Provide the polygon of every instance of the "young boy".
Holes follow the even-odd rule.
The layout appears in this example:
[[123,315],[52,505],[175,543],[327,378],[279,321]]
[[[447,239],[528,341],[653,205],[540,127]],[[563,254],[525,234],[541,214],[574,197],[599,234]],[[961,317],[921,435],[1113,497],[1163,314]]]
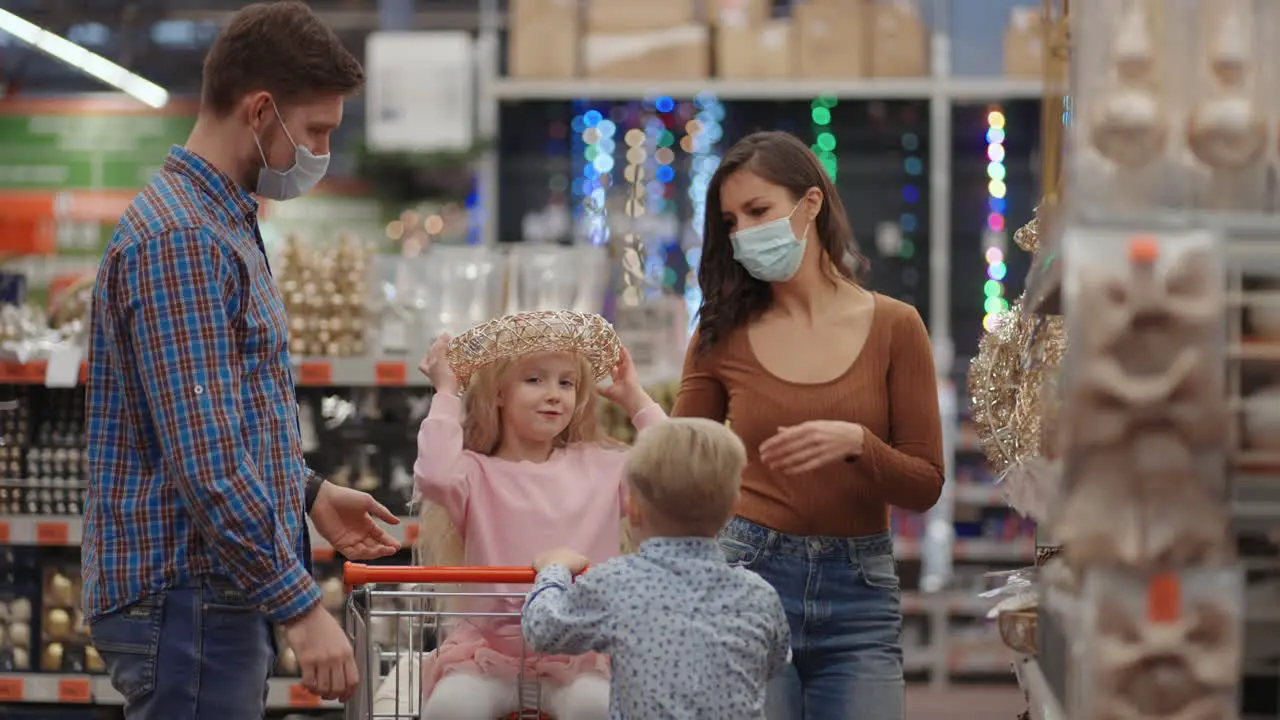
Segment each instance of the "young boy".
[[715,537],[731,516],[746,459],[743,443],[724,425],[702,419],[673,419],[644,430],[629,455],[624,471],[629,485],[627,515],[639,546],[637,553],[598,564],[574,581],[573,576],[585,568],[588,560],[572,550],[551,550],[536,558],[537,580],[523,607],[523,638],[537,652],[572,654],[594,651],[610,654],[612,662],[610,720],[705,720],[709,718],[764,719],[765,682],[780,672],[789,660],[790,632],[781,602],[773,588],[752,572],[728,565]]

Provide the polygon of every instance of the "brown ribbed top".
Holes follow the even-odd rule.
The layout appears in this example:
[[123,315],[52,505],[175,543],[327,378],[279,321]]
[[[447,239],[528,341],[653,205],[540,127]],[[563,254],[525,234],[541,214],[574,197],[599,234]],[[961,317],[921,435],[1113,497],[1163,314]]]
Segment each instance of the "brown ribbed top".
[[[933,506],[940,494],[944,476],[938,395],[932,349],[924,324],[914,307],[877,293],[869,334],[863,349],[845,372],[831,381],[810,384],[786,381],[769,372],[756,358],[745,327],[736,330],[701,357],[695,359],[691,342],[673,415],[726,420],[745,443],[749,454],[737,514],[762,525],[789,534],[852,537],[877,533],[889,528],[889,505],[922,512]],[[863,425],[867,429],[863,454],[854,462],[837,462],[806,475],[788,476],[772,472],[759,461],[759,445],[783,427],[811,420],[839,420]],[[840,353],[840,347],[814,347],[808,351]]]

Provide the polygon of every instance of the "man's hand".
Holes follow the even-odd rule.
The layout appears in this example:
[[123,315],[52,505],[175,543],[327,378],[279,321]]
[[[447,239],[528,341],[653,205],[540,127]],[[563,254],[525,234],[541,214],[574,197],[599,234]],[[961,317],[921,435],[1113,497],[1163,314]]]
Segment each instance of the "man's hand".
[[359,676],[351,643],[333,616],[318,603],[299,618],[286,626],[286,641],[295,654],[302,673],[302,687],[325,700],[339,700],[344,702],[352,696],[358,684]]
[[375,522],[375,518],[393,525],[399,524],[399,519],[367,493],[325,482],[322,486],[310,513],[310,517],[318,533],[327,540],[336,552],[351,560],[367,560],[391,555],[399,550],[400,544],[388,533]]
[[571,574],[577,575],[585,570],[589,564],[589,559],[579,553],[569,549],[561,548],[543,552],[536,557],[533,564],[534,569],[539,572],[551,565],[561,565],[567,567]]

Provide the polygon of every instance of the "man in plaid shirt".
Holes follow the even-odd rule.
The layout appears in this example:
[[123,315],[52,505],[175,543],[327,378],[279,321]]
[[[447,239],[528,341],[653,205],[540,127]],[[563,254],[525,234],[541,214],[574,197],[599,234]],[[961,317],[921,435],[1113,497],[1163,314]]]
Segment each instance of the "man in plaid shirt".
[[310,552],[304,511],[336,550],[357,560],[391,554],[398,545],[371,517],[395,523],[395,517],[365,493],[326,484],[304,466],[288,346],[289,326],[258,230],[256,195],[284,201],[311,190],[327,169],[330,134],[341,122],[344,99],[363,85],[362,67],[301,1],[287,0],[242,8],[215,41],[205,60],[201,111],[187,145],[171,149],[163,169],[135,199],[119,223],[98,271],[93,308],[87,403],[89,472],[83,547],[83,595],[93,641],[124,699],[128,720],[261,719],[275,653],[272,624],[283,624],[303,672],[303,686],[328,699],[349,697],[357,680],[353,649],[338,623],[320,605],[320,592],[309,571]]

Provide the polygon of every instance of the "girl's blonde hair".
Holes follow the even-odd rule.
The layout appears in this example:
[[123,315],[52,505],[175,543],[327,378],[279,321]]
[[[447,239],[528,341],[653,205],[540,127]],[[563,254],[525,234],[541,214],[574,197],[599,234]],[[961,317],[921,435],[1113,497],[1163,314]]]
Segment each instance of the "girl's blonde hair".
[[[502,442],[502,427],[498,398],[501,387],[523,357],[507,358],[477,370],[473,375],[463,397],[463,449],[483,455],[493,455]],[[419,535],[414,547],[414,563],[420,565],[443,566],[459,566],[465,564],[465,546],[462,536],[442,506],[422,500],[419,515]],[[621,445],[604,434],[599,421],[600,400],[594,383],[592,369],[586,358],[578,355],[579,380],[576,390],[575,411],[567,427],[554,440],[554,447],[562,448],[572,444],[587,442],[608,446]],[[621,551],[629,552],[633,549],[629,528],[623,520]]]

